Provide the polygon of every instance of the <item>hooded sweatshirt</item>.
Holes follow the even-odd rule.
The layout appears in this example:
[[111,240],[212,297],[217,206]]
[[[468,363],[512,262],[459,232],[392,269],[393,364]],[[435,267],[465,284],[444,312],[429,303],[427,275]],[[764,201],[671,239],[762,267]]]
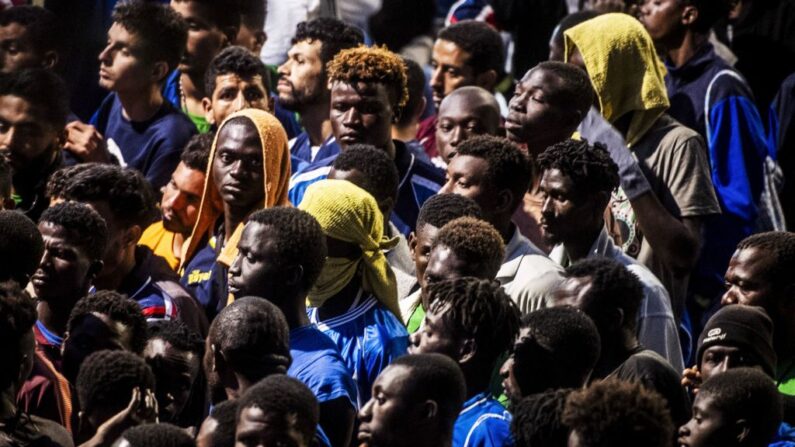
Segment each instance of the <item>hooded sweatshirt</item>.
[[258,109],[245,109],[229,116],[221,125],[211,148],[204,187],[197,221],[190,236],[183,245],[182,262],[182,283],[193,291],[210,318],[227,304],[226,272],[237,254],[237,247],[244,225],[243,221],[234,229],[222,228],[224,215],[222,201],[212,174],[220,130],[231,120],[241,117],[248,119],[254,124],[260,137],[263,161],[264,196],[262,202],[253,207],[249,214],[259,209],[290,205],[287,195],[290,172],[290,156],[285,132],[277,119],[269,113]]

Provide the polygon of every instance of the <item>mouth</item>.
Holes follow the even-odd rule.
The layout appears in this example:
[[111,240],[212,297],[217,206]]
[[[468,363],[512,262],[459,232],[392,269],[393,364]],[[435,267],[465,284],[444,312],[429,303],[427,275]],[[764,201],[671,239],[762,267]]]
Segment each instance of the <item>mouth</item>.
[[229,183],[222,186],[221,191],[226,194],[233,195],[238,195],[244,192],[243,185],[236,183]]
[[432,98],[434,102],[437,106],[438,107],[444,98],[445,96],[441,93],[435,91],[433,92],[432,93]]
[[46,286],[50,282],[51,278],[47,274],[41,273],[36,273],[31,277],[30,281],[33,286],[38,289]]
[[236,285],[230,282],[229,282],[227,286],[228,292],[229,293],[236,296],[239,294],[240,290],[240,288]]
[[277,84],[277,91],[281,92],[285,92],[287,93],[291,92],[293,88],[291,83],[288,81],[284,79],[279,79],[278,83]]
[[686,441],[686,438],[680,437],[679,437],[677,441],[677,445],[680,447],[689,447],[689,445]]
[[365,430],[364,430],[360,427],[359,431],[357,435],[357,440],[359,441],[360,445],[361,446],[365,446],[369,445],[369,443],[372,437],[369,431]]
[[360,141],[361,141],[360,134],[358,133],[348,133],[340,136],[339,140],[344,143],[349,144],[354,144]]

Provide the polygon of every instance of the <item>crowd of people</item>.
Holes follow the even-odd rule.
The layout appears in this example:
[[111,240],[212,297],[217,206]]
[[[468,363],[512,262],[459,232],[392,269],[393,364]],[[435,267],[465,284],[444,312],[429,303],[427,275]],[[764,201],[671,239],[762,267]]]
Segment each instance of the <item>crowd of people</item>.
[[[795,237],[795,111],[795,0],[347,0],[308,2],[281,0],[110,0],[94,6],[15,1],[0,4],[0,340],[0,446],[97,447],[367,446],[376,447],[783,447],[795,446]],[[85,44],[98,32],[104,45]]]

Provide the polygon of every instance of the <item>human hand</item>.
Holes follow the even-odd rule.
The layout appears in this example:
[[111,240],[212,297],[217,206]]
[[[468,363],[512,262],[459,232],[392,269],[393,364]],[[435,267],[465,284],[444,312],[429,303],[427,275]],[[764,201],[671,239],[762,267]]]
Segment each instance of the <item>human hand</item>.
[[127,407],[100,425],[95,434],[90,440],[80,446],[83,447],[105,447],[109,446],[117,439],[129,428],[146,423],[158,423],[158,410],[156,398],[153,392],[148,389],[142,391],[139,387],[133,388],[131,399]]
[[74,121],[67,124],[65,128],[67,135],[64,149],[72,153],[75,157],[84,162],[90,162],[109,163],[111,159],[107,146],[103,137],[93,125],[86,124],[79,121]]
[[682,386],[690,389],[694,395],[698,393],[698,389],[702,383],[702,379],[701,374],[696,365],[690,368],[686,368],[683,372],[681,382]]

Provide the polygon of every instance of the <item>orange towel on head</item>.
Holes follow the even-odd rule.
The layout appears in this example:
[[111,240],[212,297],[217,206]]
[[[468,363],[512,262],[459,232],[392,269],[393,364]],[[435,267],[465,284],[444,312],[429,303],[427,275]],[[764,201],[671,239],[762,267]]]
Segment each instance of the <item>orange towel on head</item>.
[[[278,120],[268,112],[258,109],[245,109],[231,115],[220,125],[210,152],[204,188],[197,221],[189,238],[183,246],[182,267],[191,260],[205,238],[212,230],[216,222],[223,214],[223,205],[213,178],[212,171],[220,132],[229,121],[241,117],[250,120],[255,126],[260,137],[263,159],[264,198],[262,203],[250,211],[264,208],[289,205],[288,192],[289,180],[291,172],[290,157],[286,133]],[[237,244],[242,233],[242,223],[238,228],[225,230],[229,236],[218,257],[217,262],[229,267],[237,253]]]

